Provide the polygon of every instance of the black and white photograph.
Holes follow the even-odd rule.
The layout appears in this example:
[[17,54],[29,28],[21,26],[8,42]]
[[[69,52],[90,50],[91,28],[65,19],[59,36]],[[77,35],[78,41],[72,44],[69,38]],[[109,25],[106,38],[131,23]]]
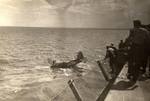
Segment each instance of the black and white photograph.
[[0,101],[150,101],[150,0],[0,0]]

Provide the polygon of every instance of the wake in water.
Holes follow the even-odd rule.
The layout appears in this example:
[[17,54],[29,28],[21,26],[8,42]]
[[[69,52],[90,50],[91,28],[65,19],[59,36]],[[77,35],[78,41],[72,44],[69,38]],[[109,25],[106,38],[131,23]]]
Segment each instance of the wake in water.
[[[88,65],[85,64],[87,60],[86,56],[85,58],[83,54],[80,50],[77,55],[77,58],[68,62],[57,62],[56,64],[56,60],[52,60],[49,58],[48,57],[48,62],[50,65],[50,69],[51,69],[56,72],[57,71],[63,71],[64,73],[64,75],[69,76],[74,73],[77,73],[78,76],[81,76],[84,71],[84,68],[82,68]],[[78,66],[79,63],[81,67]],[[82,67],[81,65],[82,63]]]

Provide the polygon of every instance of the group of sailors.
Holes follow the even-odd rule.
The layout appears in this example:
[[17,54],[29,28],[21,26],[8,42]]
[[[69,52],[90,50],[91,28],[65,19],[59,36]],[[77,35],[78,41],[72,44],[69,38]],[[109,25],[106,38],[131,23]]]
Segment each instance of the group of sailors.
[[[134,20],[133,23],[134,27],[131,29],[130,30],[129,35],[124,41],[122,40],[121,39],[117,49],[112,43],[111,45],[106,47],[107,50],[105,58],[109,58],[109,64],[111,68],[112,71],[111,72],[112,74],[116,74],[117,75],[125,64],[127,63],[128,65],[128,69],[127,78],[131,81],[132,81],[136,82],[141,74],[141,75],[146,77],[150,77],[150,24],[148,25],[143,25],[140,20]],[[148,73],[147,71],[147,67],[149,67],[148,69]]]

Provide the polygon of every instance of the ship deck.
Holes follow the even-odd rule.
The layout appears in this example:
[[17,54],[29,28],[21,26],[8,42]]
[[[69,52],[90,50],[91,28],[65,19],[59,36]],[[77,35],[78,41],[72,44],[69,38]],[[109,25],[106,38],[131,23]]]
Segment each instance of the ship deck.
[[110,90],[105,99],[105,101],[150,101],[150,79],[146,78],[140,78],[142,79],[138,81],[134,84],[133,84],[130,82],[129,81],[126,77],[127,70],[127,66],[125,66],[122,70],[119,75],[116,79],[113,85],[112,85]]

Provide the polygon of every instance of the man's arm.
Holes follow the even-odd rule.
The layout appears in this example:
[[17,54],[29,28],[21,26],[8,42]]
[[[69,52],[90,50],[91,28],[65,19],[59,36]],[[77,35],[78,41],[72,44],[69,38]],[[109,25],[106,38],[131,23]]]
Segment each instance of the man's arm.
[[107,49],[106,54],[104,58],[105,61],[109,56],[109,53]]

